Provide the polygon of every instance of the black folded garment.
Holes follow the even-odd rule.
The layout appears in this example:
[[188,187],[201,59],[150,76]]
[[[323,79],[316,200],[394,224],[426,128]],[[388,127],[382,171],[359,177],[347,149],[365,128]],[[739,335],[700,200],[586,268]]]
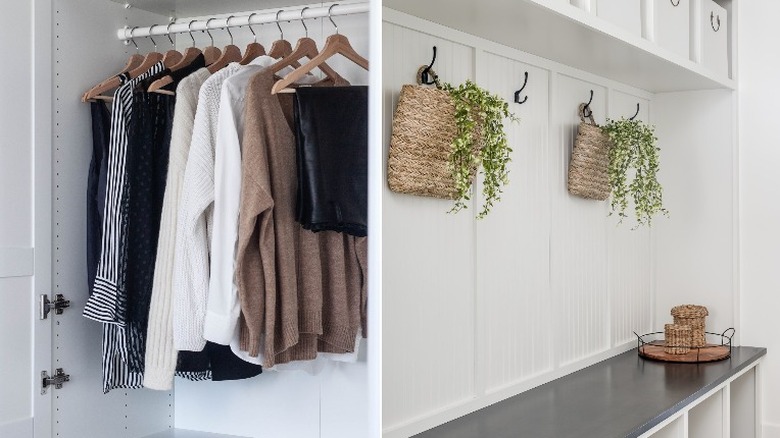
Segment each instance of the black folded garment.
[[367,236],[367,215],[368,115],[368,87],[361,86],[343,87],[302,87],[297,89],[295,103],[295,117],[298,176],[297,221],[306,229],[313,231],[336,231],[358,236]]

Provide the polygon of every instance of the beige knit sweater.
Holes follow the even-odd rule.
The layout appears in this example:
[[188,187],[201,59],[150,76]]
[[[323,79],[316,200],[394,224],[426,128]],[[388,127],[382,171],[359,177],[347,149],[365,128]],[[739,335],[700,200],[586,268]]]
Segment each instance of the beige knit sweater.
[[246,98],[242,164],[242,182],[236,271],[241,307],[241,348],[256,357],[263,348],[265,367],[297,360],[315,359],[318,351],[337,353],[354,351],[357,332],[365,320],[366,250],[368,240],[334,232],[314,233],[303,229],[295,220],[297,180],[295,141],[292,116],[292,96],[287,94],[271,95],[270,91],[275,81],[274,73],[267,69],[252,79]]
[[169,163],[162,212],[153,283],[152,296],[147,332],[147,342],[145,356],[144,386],[151,389],[168,390],[172,389],[178,353],[173,344],[173,321],[172,306],[173,286],[172,281],[177,219],[182,182],[189,152],[199,91],[203,83],[211,74],[204,68],[181,80],[178,86],[171,138]]

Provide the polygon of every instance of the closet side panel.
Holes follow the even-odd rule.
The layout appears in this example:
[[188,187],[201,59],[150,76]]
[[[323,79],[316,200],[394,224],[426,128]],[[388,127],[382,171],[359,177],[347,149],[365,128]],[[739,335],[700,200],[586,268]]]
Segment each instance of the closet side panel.
[[[118,72],[135,49],[124,45],[116,39],[116,29],[136,23],[165,23],[167,18],[102,0],[68,0],[55,2],[55,24],[54,180],[54,293],[61,293],[71,300],[71,308],[55,318],[54,333],[54,368],[62,367],[71,377],[71,381],[55,393],[53,414],[55,436],[64,438],[107,437],[137,438],[166,429],[173,424],[173,398],[171,394],[146,390],[115,390],[103,396],[101,378],[101,324],[84,318],[82,312],[88,295],[86,257],[86,185],[92,150],[91,119],[89,105],[80,102],[81,96],[88,88]],[[153,48],[148,41],[141,40],[137,43],[146,51]]]
[[[478,66],[480,79],[488,90],[510,101],[510,110],[519,118],[518,122],[505,121],[507,139],[512,149],[509,182],[504,188],[501,200],[484,220],[477,220],[477,266],[480,332],[477,357],[478,373],[484,379],[485,391],[490,392],[525,381],[532,377],[552,370],[552,335],[549,329],[551,318],[549,247],[551,200],[549,170],[549,71],[498,55],[486,52]],[[526,71],[530,79],[521,97],[529,99],[521,105],[510,100],[522,84]],[[477,199],[482,202],[480,181]]]
[[[474,395],[475,297],[475,249],[473,207],[456,214],[447,214],[453,201],[413,196],[391,192],[386,186],[383,201],[383,313],[388,316],[383,319],[383,395],[384,427],[395,425],[462,402]],[[420,66],[431,62],[433,45],[439,49],[435,69],[441,80],[455,84],[474,78],[474,52],[472,47],[389,23],[384,23],[383,44],[384,74],[385,147],[389,148],[390,123],[402,85],[415,83],[415,76]]]
[[608,258],[607,229],[608,202],[589,200],[570,195],[567,190],[568,171],[572,150],[580,121],[579,104],[588,102],[592,89],[595,95],[590,106],[597,123],[603,124],[606,116],[606,87],[559,73],[556,78],[554,122],[553,129],[559,133],[559,143],[551,142],[551,170],[552,213],[550,270],[552,282],[554,325],[550,327],[557,334],[555,339],[557,364],[564,366],[605,350],[609,347],[608,321],[609,317],[607,263]]
[[[637,227],[634,217],[634,206],[631,201],[626,212],[629,216],[620,224],[619,216],[615,214],[608,218],[607,240],[608,244],[608,281],[612,346],[618,346],[637,341],[633,332],[641,334],[653,331],[653,290],[652,286],[653,274],[653,266],[651,246],[651,229],[645,226]],[[610,90],[608,114],[611,119],[630,118],[635,114],[639,103],[638,120],[649,121],[650,111],[650,101],[644,98],[616,90]],[[654,223],[666,219],[657,216]],[[662,167],[667,163],[662,162]]]
[[717,122],[733,118],[733,92],[721,90],[676,93],[658,94],[654,102],[653,120],[657,125],[661,162],[659,180],[664,188],[664,205],[669,211],[669,218],[660,218],[654,225],[657,238],[656,303],[656,325],[661,329],[663,323],[671,321],[670,308],[676,305],[690,303],[708,306],[707,331],[720,332],[734,325],[734,298],[735,236],[733,230],[735,208],[733,194],[733,125]]

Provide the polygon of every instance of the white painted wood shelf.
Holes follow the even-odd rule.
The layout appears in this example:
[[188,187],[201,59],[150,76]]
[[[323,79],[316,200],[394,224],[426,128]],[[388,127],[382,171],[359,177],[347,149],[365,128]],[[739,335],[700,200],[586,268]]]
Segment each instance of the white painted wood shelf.
[[735,89],[735,81],[714,72],[682,56],[661,47],[612,23],[560,0],[483,0],[479,2],[470,2],[443,0],[385,0],[384,19],[392,18],[399,11],[474,35],[607,78],[654,93],[706,89]]
[[144,438],[244,438],[233,435],[219,434],[188,430],[180,429],[170,429],[166,431],[153,434]]

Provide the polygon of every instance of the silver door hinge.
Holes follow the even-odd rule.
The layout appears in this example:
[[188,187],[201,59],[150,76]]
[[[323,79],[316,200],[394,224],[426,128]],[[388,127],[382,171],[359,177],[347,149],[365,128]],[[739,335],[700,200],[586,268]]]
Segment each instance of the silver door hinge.
[[70,301],[65,299],[64,295],[60,294],[55,295],[54,301],[49,301],[48,295],[44,294],[40,296],[39,311],[39,315],[41,320],[47,319],[50,312],[54,310],[55,314],[60,315],[63,313],[64,309],[70,307]]
[[61,389],[64,383],[70,381],[70,376],[67,374],[65,374],[62,368],[57,368],[53,376],[48,375],[47,371],[41,371],[41,394],[45,395],[49,386],[54,386],[55,389]]

